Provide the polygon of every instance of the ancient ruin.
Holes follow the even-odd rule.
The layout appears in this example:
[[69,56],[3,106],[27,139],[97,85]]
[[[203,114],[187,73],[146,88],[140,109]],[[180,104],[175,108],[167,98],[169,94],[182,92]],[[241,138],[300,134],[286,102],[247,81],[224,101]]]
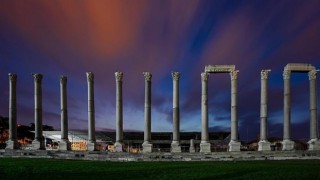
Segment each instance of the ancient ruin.
[[[308,73],[310,84],[310,139],[308,143],[308,151],[320,150],[320,143],[318,135],[318,113],[316,81],[316,77],[317,71],[315,67],[309,64],[287,64],[284,69],[283,73],[284,87],[284,111],[282,151],[287,151],[294,150],[294,143],[291,139],[290,122],[291,118],[290,113],[290,75],[295,72]],[[240,151],[240,143],[238,135],[238,115],[237,110],[238,102],[237,98],[238,94],[238,76],[239,70],[236,70],[235,65],[209,65],[205,67],[205,71],[201,73],[202,86],[201,105],[201,134],[200,153],[211,153],[211,145],[209,141],[208,128],[208,84],[209,74],[220,73],[229,73],[231,80],[231,134],[228,151],[231,152]],[[271,70],[265,68],[261,73],[260,119],[260,139],[258,145],[258,151],[263,151],[267,152],[271,150],[270,143],[267,139],[268,119],[268,114],[267,110],[268,102],[268,77]],[[35,138],[32,144],[32,150],[45,150],[44,139],[42,128],[42,74],[33,74],[34,80],[34,95],[35,105],[34,109],[35,117]],[[18,149],[17,138],[16,84],[18,75],[10,73],[9,76],[9,132],[10,136],[7,142],[6,150]],[[180,120],[179,97],[179,86],[180,72],[172,72],[173,88],[173,125],[171,149],[171,153],[181,153],[180,138]],[[145,124],[144,131],[144,141],[142,144],[144,154],[153,152],[153,146],[151,136],[151,84],[152,74],[149,72],[143,72],[145,83],[145,113],[144,120]],[[91,72],[87,72],[88,98],[88,133],[87,148],[88,152],[97,150],[97,146],[95,132],[95,117],[94,94],[94,74]],[[123,111],[122,92],[123,72],[115,72],[116,88],[116,133],[115,146],[116,152],[123,152]],[[67,98],[67,76],[60,76],[61,120],[61,140],[59,146],[60,150],[65,151],[70,151],[70,142],[68,138],[68,121]],[[190,139],[190,153],[195,153],[195,148],[194,139]]]

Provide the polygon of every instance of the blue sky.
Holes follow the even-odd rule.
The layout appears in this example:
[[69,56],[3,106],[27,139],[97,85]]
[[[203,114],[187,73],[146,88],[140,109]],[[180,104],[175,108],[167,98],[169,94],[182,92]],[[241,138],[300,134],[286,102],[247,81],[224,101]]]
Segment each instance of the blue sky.
[[[0,114],[8,117],[8,73],[18,73],[18,123],[27,124],[34,121],[33,77],[32,73],[38,72],[43,74],[43,123],[60,129],[59,75],[68,75],[68,93],[69,125],[70,129],[87,129],[87,85],[85,72],[92,71],[95,75],[96,130],[115,130],[115,71],[122,71],[124,75],[123,89],[124,113],[124,130],[144,130],[144,82],[143,71],[149,71],[153,74],[152,85],[152,131],[172,131],[172,84],[171,71],[181,71],[180,85],[181,131],[201,131],[201,80],[200,75],[206,64],[234,64],[239,71],[239,131],[241,139],[252,139],[259,135],[260,87],[260,69],[272,69],[269,79],[269,136],[282,137],[283,111],[283,89],[282,70],[287,63],[309,63],[320,68],[320,2],[315,0],[305,1],[296,0],[290,1],[234,1],[176,0],[172,1],[158,0],[151,1],[139,0],[101,1],[95,0],[71,1],[53,0],[13,1],[0,1]],[[215,74],[209,76],[209,125],[211,131],[230,131],[230,78],[228,74]],[[292,98],[292,136],[297,139],[309,139],[309,83],[307,74],[293,74],[291,82]]]

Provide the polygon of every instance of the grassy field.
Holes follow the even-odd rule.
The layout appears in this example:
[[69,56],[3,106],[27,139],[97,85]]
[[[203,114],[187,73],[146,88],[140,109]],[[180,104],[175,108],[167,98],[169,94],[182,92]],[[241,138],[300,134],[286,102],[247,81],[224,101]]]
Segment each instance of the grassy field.
[[65,160],[44,159],[0,158],[0,179],[84,179],[320,179],[320,161],[312,160],[304,160],[299,161],[295,160],[285,161],[271,161],[227,162],[107,162],[87,161]]

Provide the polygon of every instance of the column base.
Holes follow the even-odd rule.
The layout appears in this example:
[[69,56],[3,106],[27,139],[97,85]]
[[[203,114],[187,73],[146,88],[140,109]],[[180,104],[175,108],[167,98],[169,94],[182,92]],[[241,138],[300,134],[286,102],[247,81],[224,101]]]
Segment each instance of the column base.
[[258,144],[258,151],[271,151],[271,146],[269,145],[271,145],[269,141],[265,140],[260,140]]
[[117,142],[114,144],[115,148],[115,152],[123,152],[123,144],[121,142]]
[[59,150],[71,150],[71,143],[67,140],[61,140],[59,143]]
[[241,143],[237,141],[233,140],[231,140],[228,145],[229,146],[228,151],[231,152],[235,152],[240,151],[240,149]]
[[95,151],[96,149],[96,145],[97,145],[95,141],[90,141],[92,142],[87,142],[87,150],[90,151]]
[[208,142],[201,142],[200,145],[200,152],[203,153],[210,153],[211,151],[211,144]]
[[282,143],[282,150],[285,151],[289,151],[294,150],[294,143],[295,145],[294,141],[292,141],[288,139],[287,140],[283,140]]
[[4,149],[19,149],[19,143],[15,140],[8,140],[6,143],[6,148]]
[[153,144],[152,146],[152,144],[148,142],[144,142],[142,145],[143,149],[143,153],[151,153],[152,151]]
[[35,140],[37,139],[33,140],[30,148],[32,150],[45,150],[45,148],[46,150],[45,145],[43,140]]
[[319,139],[312,139],[308,141],[309,147],[308,145],[308,150],[311,151],[316,150],[320,150],[320,143]]
[[189,152],[191,153],[195,153],[195,147],[191,146],[190,147]]
[[171,144],[171,152],[174,153],[181,153],[181,147],[179,141],[173,141]]

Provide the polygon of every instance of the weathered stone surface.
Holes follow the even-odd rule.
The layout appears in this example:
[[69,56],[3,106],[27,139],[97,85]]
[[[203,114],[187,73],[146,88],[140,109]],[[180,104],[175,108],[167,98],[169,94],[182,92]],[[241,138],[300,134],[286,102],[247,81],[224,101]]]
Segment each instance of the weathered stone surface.
[[174,153],[181,153],[181,147],[179,143],[180,142],[174,141],[171,143],[171,152]]
[[300,63],[290,63],[286,65],[284,69],[285,70],[299,72],[303,72],[308,71],[315,70],[315,67],[310,64]]
[[195,153],[195,148],[194,139],[190,139],[190,147],[189,152],[191,153]]
[[312,140],[308,141],[308,146],[309,144],[308,149],[310,151],[320,150],[320,143],[319,139],[310,139]]
[[200,152],[203,153],[210,153],[211,151],[211,144],[207,142],[201,142],[200,145]]
[[123,147],[124,147],[122,143],[121,142],[117,142],[113,145],[115,146],[115,151],[118,152],[123,152]]
[[235,71],[235,65],[208,65],[206,66],[205,67],[205,72],[212,73],[223,73]]
[[151,153],[152,151],[153,145],[151,143],[145,142],[142,144],[143,149],[143,153]]
[[90,151],[94,151],[96,147],[95,127],[95,115],[94,96],[94,74],[91,72],[87,72],[86,74],[87,78],[88,92],[88,138],[87,149]]
[[269,142],[266,140],[260,140],[258,143],[258,151],[271,151],[271,147],[270,144],[271,146],[270,142]]
[[294,143],[295,145],[294,141],[289,140],[287,139],[288,140],[283,140],[282,143],[282,150],[285,151],[289,151],[294,150]]
[[231,140],[228,145],[229,146],[228,151],[231,152],[236,151],[240,151],[240,149],[241,143],[237,141]]

